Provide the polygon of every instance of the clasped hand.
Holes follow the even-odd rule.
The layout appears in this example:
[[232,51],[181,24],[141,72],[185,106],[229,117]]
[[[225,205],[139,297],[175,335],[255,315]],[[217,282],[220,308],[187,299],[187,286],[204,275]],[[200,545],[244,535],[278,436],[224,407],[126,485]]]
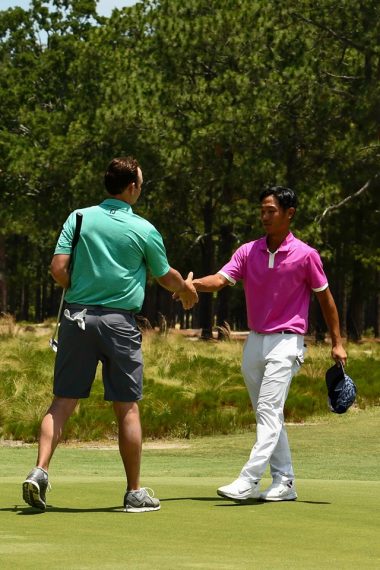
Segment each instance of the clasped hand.
[[184,309],[187,310],[191,309],[198,301],[198,295],[196,290],[192,282],[193,278],[193,272],[189,272],[188,276],[184,282],[184,287],[181,291],[173,293],[173,299],[180,300],[182,304]]

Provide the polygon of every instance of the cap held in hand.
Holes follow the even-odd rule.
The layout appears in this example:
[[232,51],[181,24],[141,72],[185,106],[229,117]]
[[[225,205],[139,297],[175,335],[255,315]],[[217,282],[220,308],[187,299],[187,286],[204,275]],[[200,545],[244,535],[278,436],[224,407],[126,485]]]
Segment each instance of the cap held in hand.
[[328,393],[328,404],[331,411],[335,413],[341,414],[346,412],[350,406],[354,403],[357,392],[356,386],[353,380],[346,374],[342,363],[339,362],[327,370],[325,377]]

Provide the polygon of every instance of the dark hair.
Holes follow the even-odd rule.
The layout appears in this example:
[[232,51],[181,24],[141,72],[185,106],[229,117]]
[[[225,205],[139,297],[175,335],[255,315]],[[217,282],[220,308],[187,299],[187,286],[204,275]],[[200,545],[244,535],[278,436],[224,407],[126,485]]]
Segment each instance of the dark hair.
[[291,207],[297,208],[298,202],[297,195],[292,189],[280,186],[275,186],[266,189],[260,193],[259,200],[260,198],[260,204],[267,196],[274,196],[278,201],[281,208],[285,210]]
[[114,195],[120,194],[132,183],[137,183],[138,177],[138,169],[139,165],[137,160],[130,156],[125,157],[114,158],[108,166],[104,178],[105,186],[109,194]]

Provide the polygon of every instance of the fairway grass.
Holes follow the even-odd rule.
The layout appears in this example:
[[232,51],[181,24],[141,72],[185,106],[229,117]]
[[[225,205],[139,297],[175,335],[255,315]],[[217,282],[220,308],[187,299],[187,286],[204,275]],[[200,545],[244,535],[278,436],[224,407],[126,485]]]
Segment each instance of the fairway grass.
[[[51,467],[52,492],[47,495],[48,511],[40,514],[21,502],[21,481],[35,460],[36,446],[0,447],[0,567],[7,569],[117,569],[121,568],[140,569],[301,569],[378,569],[380,565],[379,535],[380,489],[378,466],[380,410],[376,408],[362,412],[353,412],[341,417],[333,415],[319,423],[288,427],[297,475],[298,501],[283,503],[235,503],[216,496],[216,488],[236,477],[249,452],[254,434],[246,434],[201,438],[183,442],[170,441],[168,447],[145,449],[143,457],[142,484],[153,487],[161,502],[161,512],[125,514],[121,506],[125,484],[116,446],[100,449],[78,446],[60,446]],[[263,487],[271,481],[264,479]]]

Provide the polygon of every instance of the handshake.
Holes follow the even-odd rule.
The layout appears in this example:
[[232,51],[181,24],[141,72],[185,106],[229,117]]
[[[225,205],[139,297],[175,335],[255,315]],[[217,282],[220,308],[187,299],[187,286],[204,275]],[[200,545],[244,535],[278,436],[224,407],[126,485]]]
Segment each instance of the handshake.
[[160,285],[173,293],[172,298],[176,300],[181,301],[184,309],[187,310],[191,309],[198,301],[198,295],[197,291],[202,292],[216,292],[228,285],[228,280],[222,274],[218,273],[193,280],[193,272],[189,272],[188,277],[184,280],[181,275],[176,269],[170,268],[167,274],[157,279]]
[[187,276],[186,280],[183,280],[183,287],[179,290],[173,293],[172,297],[176,300],[181,301],[184,309],[187,310],[191,309],[198,301],[198,295],[195,287],[193,283],[193,272],[189,272],[188,276]]

